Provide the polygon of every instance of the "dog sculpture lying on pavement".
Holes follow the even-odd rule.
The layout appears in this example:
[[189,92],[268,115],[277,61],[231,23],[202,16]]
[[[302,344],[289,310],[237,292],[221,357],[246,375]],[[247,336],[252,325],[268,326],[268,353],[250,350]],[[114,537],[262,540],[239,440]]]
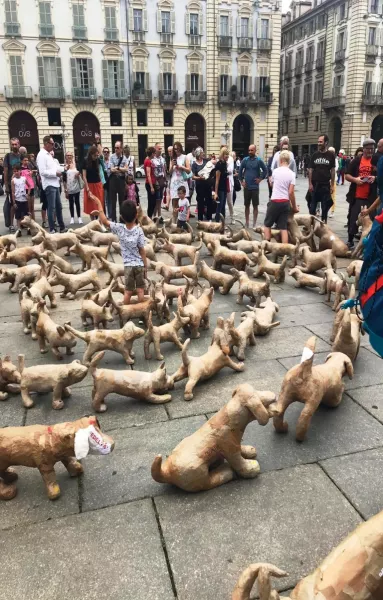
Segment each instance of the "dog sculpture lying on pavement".
[[153,462],[151,470],[153,479],[160,483],[169,483],[189,492],[196,492],[212,489],[230,481],[238,476],[245,478],[255,478],[261,469],[255,458],[257,454],[255,447],[240,444],[247,425],[256,419],[262,427],[267,424],[272,413],[272,403],[275,399],[275,395],[271,392],[265,391],[255,391],[249,384],[242,384],[235,389],[229,402],[205,424],[193,434],[184,439],[172,452],[170,456],[162,463],[162,455],[157,455]]
[[44,482],[49,500],[56,500],[60,495],[60,488],[57,482],[54,467],[56,462],[62,462],[71,476],[78,476],[83,473],[83,466],[77,461],[86,457],[88,453],[108,454],[114,450],[114,441],[101,431],[98,421],[95,417],[86,417],[76,421],[62,423],[50,426],[42,425],[36,425],[21,427],[8,427],[0,430],[0,500],[10,500],[16,496],[17,490],[15,483],[18,478],[17,473],[9,467],[16,466],[25,466],[39,469]]

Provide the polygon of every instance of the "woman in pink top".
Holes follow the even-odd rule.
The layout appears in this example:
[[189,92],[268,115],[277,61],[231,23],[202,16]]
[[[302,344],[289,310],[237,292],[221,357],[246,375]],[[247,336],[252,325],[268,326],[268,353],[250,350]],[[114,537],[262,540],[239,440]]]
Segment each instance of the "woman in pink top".
[[29,168],[29,160],[27,156],[22,159],[21,172],[21,176],[26,178],[26,188],[29,189],[28,202],[28,211],[32,218],[35,219],[34,204],[34,181],[32,176],[32,172]]

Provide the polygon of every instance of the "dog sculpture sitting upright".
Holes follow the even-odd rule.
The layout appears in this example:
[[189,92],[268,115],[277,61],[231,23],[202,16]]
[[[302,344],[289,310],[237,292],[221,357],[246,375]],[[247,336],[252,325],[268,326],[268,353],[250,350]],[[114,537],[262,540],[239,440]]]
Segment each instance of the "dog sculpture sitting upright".
[[61,347],[65,347],[67,356],[74,354],[72,348],[76,346],[77,342],[73,335],[65,330],[64,326],[58,326],[45,311],[46,304],[44,300],[39,300],[34,304],[30,314],[31,314],[31,319],[36,319],[36,332],[41,354],[47,353],[46,342],[48,342],[51,350],[54,355],[58,360],[62,360],[63,356],[58,349]]
[[148,329],[145,335],[144,344],[144,348],[145,358],[149,360],[152,358],[150,354],[150,345],[153,343],[157,360],[165,360],[161,353],[160,346],[161,342],[173,342],[181,351],[183,347],[178,335],[178,331],[189,323],[191,317],[182,317],[178,312],[177,314],[173,312],[173,319],[171,322],[163,324],[159,326],[154,326],[152,322],[152,312],[149,312]]
[[98,420],[94,416],[82,418],[76,421],[56,424],[51,426],[41,425],[36,425],[20,427],[9,427],[0,429],[0,500],[10,500],[16,496],[17,490],[15,483],[18,478],[17,473],[9,467],[16,466],[25,466],[39,469],[46,487],[48,498],[55,501],[60,495],[60,488],[57,482],[54,467],[56,462],[62,462],[71,476],[78,476],[83,473],[83,466],[77,461],[86,457],[88,453],[108,454],[114,450],[114,441],[101,431]]
[[21,376],[18,368],[12,362],[10,356],[6,355],[3,359],[0,359],[0,401],[8,400],[8,393],[14,393],[16,394],[20,392],[20,386]]
[[189,329],[191,338],[195,339],[200,337],[199,327],[202,325],[204,329],[208,329],[210,325],[209,315],[209,311],[214,295],[214,290],[211,286],[209,290],[204,290],[200,297],[183,307],[183,301],[180,295],[178,299],[178,312],[182,318],[189,317],[190,319],[189,324],[184,326],[184,329]]
[[229,402],[205,424],[193,434],[184,439],[163,463],[161,455],[157,455],[153,462],[151,470],[153,479],[160,483],[169,483],[189,492],[196,492],[212,489],[230,481],[237,476],[245,478],[255,478],[261,469],[255,458],[257,454],[255,447],[240,444],[247,425],[256,419],[261,426],[266,425],[272,415],[272,403],[275,399],[275,395],[271,392],[265,391],[255,391],[249,384],[242,384],[235,389]]
[[285,375],[275,409],[278,415],[274,417],[274,428],[279,433],[284,433],[288,431],[288,425],[284,420],[284,414],[289,405],[296,401],[302,402],[304,406],[297,423],[296,432],[296,440],[302,442],[305,438],[313,416],[321,403],[331,407],[337,407],[341,402],[344,389],[343,377],[347,373],[351,380],[353,376],[353,367],[350,358],[341,352],[333,352],[328,355],[324,364],[313,366],[316,337],[312,336],[306,343],[300,364],[291,368]]

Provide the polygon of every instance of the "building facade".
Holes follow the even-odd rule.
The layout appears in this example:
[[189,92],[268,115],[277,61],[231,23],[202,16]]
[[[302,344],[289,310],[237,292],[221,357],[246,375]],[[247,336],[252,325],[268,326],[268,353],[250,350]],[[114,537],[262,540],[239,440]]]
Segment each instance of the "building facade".
[[44,134],[54,134],[57,155],[65,148],[74,150],[79,159],[83,157],[97,132],[101,133],[103,145],[112,147],[117,139],[129,144],[133,155],[142,163],[148,145],[160,142],[167,146],[178,140],[189,150],[201,144],[207,152],[217,152],[223,142],[243,155],[249,143],[256,143],[262,156],[266,156],[276,141],[278,118],[279,72],[281,17],[278,0],[90,0],[33,0],[1,0],[0,41],[3,51],[0,56],[0,155],[9,150],[9,136],[17,136],[30,151],[37,151]]
[[314,1],[292,2],[289,14],[282,16],[282,48],[281,52],[279,132],[289,136],[295,154],[301,156],[316,149],[318,134],[324,132],[329,134],[331,144],[338,150],[342,148],[348,154],[354,153],[365,137],[372,137],[377,140],[383,136],[383,6],[381,0],[326,0],[321,3]]

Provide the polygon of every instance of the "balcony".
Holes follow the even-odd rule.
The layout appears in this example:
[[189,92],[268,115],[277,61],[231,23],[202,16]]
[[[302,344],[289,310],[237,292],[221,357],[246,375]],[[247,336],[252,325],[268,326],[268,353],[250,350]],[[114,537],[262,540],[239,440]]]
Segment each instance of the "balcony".
[[288,107],[283,107],[282,111],[283,117],[289,117],[291,108],[291,106],[286,106]]
[[253,48],[253,38],[251,37],[239,37],[238,40],[238,49],[241,51],[252,50]]
[[126,102],[128,99],[128,90],[125,88],[104,88],[103,91],[103,98],[106,103],[113,102]]
[[178,91],[176,90],[159,90],[159,99],[161,104],[176,104],[178,101]]
[[20,24],[15,22],[7,22],[4,24],[5,36],[8,37],[18,37],[21,35],[20,28]]
[[370,83],[366,83],[364,91],[362,98],[362,103],[364,106],[379,107],[383,106],[383,88],[381,84],[374,85]]
[[375,57],[378,56],[378,52],[379,46],[377,45],[373,45],[369,44],[367,45],[366,46],[366,55]]
[[335,62],[343,61],[345,58],[346,50],[344,49],[340,49],[342,50],[337,50],[335,53]]
[[255,105],[258,103],[257,94],[254,92],[237,92],[236,94],[235,103],[241,105]]
[[91,87],[85,88],[77,87],[72,89],[72,98],[74,102],[90,102],[95,103],[97,99],[97,92],[96,88],[89,88]]
[[266,50],[268,51],[272,49],[272,40],[270,39],[263,38],[257,40],[257,44],[258,50]]
[[39,88],[40,98],[43,101],[61,101],[65,100],[65,89],[62,87],[49,87],[43,86]]
[[285,77],[286,81],[287,79],[291,79],[292,78],[294,69],[290,68],[285,71]]
[[340,107],[345,105],[345,96],[341,94],[343,93],[343,88],[336,87],[332,89],[331,96],[326,98],[322,98],[322,107],[325,109]]
[[304,100],[302,107],[302,111],[305,115],[310,113],[310,109],[311,103],[308,101]]
[[133,42],[139,43],[145,41],[145,32],[143,31],[133,31]]
[[189,47],[200,47],[201,45],[201,35],[189,35]]
[[16,101],[14,102],[20,101],[24,101],[32,102],[32,88],[29,86],[5,86],[5,97],[9,102]]
[[160,33],[160,43],[163,45],[173,45],[173,34],[171,33]]
[[303,64],[298,64],[300,65],[296,65],[294,71],[295,76],[299,76],[302,75],[303,69]]
[[186,91],[185,92],[185,103],[196,104],[203,104],[207,102],[207,92],[205,91],[192,91],[188,90]]
[[317,70],[322,70],[324,67],[324,58],[323,56],[316,58],[316,62],[315,65]]
[[273,94],[269,92],[265,92],[264,91],[257,93],[258,102],[260,105],[264,105],[271,104],[273,101]]
[[142,89],[133,89],[132,94],[132,98],[134,102],[150,103],[152,100],[152,90]]
[[42,38],[54,38],[54,25],[50,24],[45,24],[47,25],[39,25],[39,37]]
[[313,71],[313,68],[314,64],[312,60],[305,63],[304,68],[305,73],[309,73]]
[[115,28],[105,28],[104,31],[105,36],[105,41],[110,42],[118,42],[119,40],[119,29]]
[[218,48],[222,50],[230,50],[232,47],[232,37],[230,36],[218,36]]
[[87,41],[88,37],[87,32],[87,27],[83,26],[73,26],[72,29],[72,34],[73,40]]

